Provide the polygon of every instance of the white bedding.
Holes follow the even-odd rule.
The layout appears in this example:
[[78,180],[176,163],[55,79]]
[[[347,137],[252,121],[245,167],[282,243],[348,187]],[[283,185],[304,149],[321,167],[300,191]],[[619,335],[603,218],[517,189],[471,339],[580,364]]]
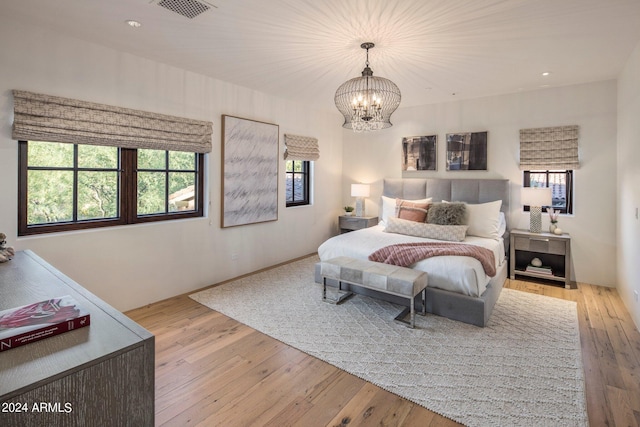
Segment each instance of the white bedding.
[[[474,258],[457,256],[437,256],[420,261],[412,265],[411,267],[428,273],[428,286],[476,297],[483,294],[491,277],[487,276],[479,261]],[[383,224],[372,227],[343,234],[331,238],[323,243],[317,250],[321,261],[340,256],[346,256],[359,259],[367,259],[370,254],[383,247],[394,244],[418,242],[440,242],[442,241],[391,233],[385,233]],[[470,244],[487,248],[493,252],[496,264],[496,268],[505,262],[505,252],[503,239],[498,240],[471,236],[466,236],[465,240],[460,243]]]

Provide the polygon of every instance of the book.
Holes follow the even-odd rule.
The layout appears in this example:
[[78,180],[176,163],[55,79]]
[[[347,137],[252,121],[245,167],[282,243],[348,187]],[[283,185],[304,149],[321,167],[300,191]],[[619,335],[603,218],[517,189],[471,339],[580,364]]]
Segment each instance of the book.
[[552,275],[552,269],[549,267],[543,266],[539,267],[531,266],[533,265],[528,265],[525,270],[528,272],[532,272],[540,274],[545,274]]
[[0,312],[0,352],[63,333],[90,325],[90,313],[84,309],[71,296],[67,295],[6,310]]

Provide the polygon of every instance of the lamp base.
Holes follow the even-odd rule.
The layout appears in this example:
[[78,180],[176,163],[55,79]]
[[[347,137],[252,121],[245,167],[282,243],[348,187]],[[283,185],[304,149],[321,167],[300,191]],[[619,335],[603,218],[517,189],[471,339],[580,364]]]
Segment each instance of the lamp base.
[[365,207],[364,206],[364,198],[362,197],[357,197],[356,200],[355,215],[356,217],[360,217],[364,216]]
[[541,206],[530,206],[530,232],[535,233],[541,233],[541,222],[542,224],[541,215]]

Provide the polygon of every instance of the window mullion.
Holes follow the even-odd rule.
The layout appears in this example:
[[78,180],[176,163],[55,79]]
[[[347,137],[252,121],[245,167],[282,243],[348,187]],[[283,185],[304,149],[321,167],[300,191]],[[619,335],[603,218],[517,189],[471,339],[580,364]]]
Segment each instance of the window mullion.
[[122,182],[120,202],[121,214],[125,223],[129,224],[134,223],[137,215],[136,209],[137,205],[137,150],[121,148],[122,164]]
[[73,188],[72,203],[73,207],[72,214],[73,222],[78,222],[78,198],[79,200],[78,191],[78,187],[79,183],[78,176],[78,145],[74,143],[73,158]]
[[169,213],[169,151],[165,151],[165,188],[164,207],[164,211],[165,213]]

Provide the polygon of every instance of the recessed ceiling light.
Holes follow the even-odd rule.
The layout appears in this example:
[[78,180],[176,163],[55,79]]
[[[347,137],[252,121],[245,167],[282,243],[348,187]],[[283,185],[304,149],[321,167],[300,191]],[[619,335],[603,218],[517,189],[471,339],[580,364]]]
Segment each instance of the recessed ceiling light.
[[548,76],[552,73],[548,72],[544,72],[543,71],[542,76]]
[[142,24],[138,21],[134,20],[125,20],[126,24],[134,28],[138,28],[141,27]]

